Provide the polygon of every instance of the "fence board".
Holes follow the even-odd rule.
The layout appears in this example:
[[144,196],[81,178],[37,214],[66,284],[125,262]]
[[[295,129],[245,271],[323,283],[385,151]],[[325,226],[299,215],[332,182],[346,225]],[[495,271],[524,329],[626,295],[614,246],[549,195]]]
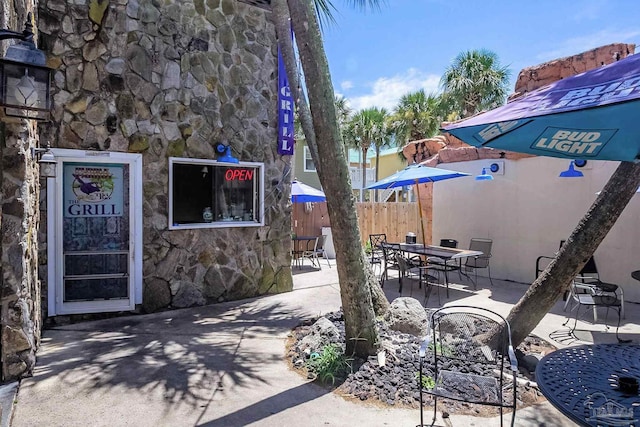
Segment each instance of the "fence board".
[[419,236],[420,232],[419,212],[417,203],[398,203],[394,202],[384,203],[364,202],[362,203],[356,203],[356,207],[359,221],[362,243],[364,245],[368,239],[369,234],[386,233],[388,241],[395,242],[404,241],[407,233],[412,232]]
[[[386,203],[368,202],[357,202],[356,207],[361,235],[362,246],[366,245],[369,234],[386,233],[389,242],[399,242],[404,241],[407,233],[412,231],[416,234],[418,241],[422,240],[421,235],[419,211],[417,202],[390,202]],[[321,234],[321,228],[330,226],[326,203],[314,203],[310,206],[303,203],[293,204],[292,219],[292,231],[300,236],[316,236]],[[430,230],[426,225],[431,222],[429,218],[424,218],[427,241],[431,241]]]
[[292,206],[292,232],[299,236],[317,236],[321,235],[322,227],[326,227],[330,226],[328,211],[326,202],[319,203],[294,203]]

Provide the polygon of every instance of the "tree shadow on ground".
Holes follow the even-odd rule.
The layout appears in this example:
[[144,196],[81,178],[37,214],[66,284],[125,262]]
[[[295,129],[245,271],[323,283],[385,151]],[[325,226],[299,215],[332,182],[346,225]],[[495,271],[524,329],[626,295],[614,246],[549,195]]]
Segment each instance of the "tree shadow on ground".
[[186,404],[196,407],[207,403],[216,389],[221,387],[222,377],[236,385],[267,381],[261,374],[261,367],[269,363],[282,362],[282,354],[260,352],[248,346],[240,348],[244,338],[284,336],[307,314],[302,311],[292,311],[291,307],[278,304],[238,304],[234,305],[215,305],[149,315],[136,315],[53,328],[43,332],[43,344],[35,371],[35,381],[41,382],[53,377],[62,385],[74,386],[78,394],[103,393],[123,387],[161,395],[171,404]]
[[[222,427],[248,425],[259,421],[272,415],[316,399],[329,392],[328,390],[313,383],[308,383],[284,391],[268,397],[253,404],[246,406],[241,409],[223,416],[214,420],[195,425],[205,427]],[[301,419],[301,423],[305,422]]]

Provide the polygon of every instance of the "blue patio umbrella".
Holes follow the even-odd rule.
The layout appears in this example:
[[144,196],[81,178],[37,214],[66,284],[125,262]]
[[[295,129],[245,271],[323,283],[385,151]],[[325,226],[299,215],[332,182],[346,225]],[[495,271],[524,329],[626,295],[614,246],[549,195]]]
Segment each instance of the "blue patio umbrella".
[[638,117],[640,94],[640,55],[632,55],[614,63],[557,81],[530,93],[510,103],[484,113],[445,126],[443,130],[473,146],[500,149],[536,155],[575,159],[586,159],[632,161],[640,160],[640,121]]
[[292,181],[291,197],[292,203],[319,202],[325,202],[326,198],[325,194],[321,191],[299,181]]
[[[420,164],[408,165],[405,169],[404,169],[367,186],[366,189],[386,189],[439,181],[460,177],[469,176],[470,174],[443,169],[428,167]],[[420,220],[423,242],[426,242],[424,228],[419,190],[419,185],[417,188]]]

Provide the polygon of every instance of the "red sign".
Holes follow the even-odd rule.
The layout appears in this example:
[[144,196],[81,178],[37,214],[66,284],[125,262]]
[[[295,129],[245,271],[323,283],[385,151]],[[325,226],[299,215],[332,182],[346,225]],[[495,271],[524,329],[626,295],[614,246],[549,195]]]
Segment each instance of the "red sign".
[[251,169],[227,169],[225,176],[226,181],[249,181],[253,180],[255,170]]

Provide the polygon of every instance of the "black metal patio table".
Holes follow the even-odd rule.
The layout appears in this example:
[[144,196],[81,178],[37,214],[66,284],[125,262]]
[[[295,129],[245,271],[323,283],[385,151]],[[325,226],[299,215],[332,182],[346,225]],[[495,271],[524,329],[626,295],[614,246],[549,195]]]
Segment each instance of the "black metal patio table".
[[[468,257],[476,257],[484,254],[480,251],[446,247],[431,245],[415,244],[399,243],[400,249],[404,252],[429,258],[437,258],[444,263],[450,260],[467,258]],[[448,270],[444,269],[445,278],[446,296],[449,297],[448,276]]]
[[629,344],[598,344],[569,347],[561,349],[548,354],[541,359],[536,368],[536,380],[541,392],[553,406],[574,422],[581,426],[601,427],[614,426],[640,426],[640,399],[636,385],[634,390],[621,390],[618,386],[618,379],[623,378],[633,378],[640,381],[640,346]]

